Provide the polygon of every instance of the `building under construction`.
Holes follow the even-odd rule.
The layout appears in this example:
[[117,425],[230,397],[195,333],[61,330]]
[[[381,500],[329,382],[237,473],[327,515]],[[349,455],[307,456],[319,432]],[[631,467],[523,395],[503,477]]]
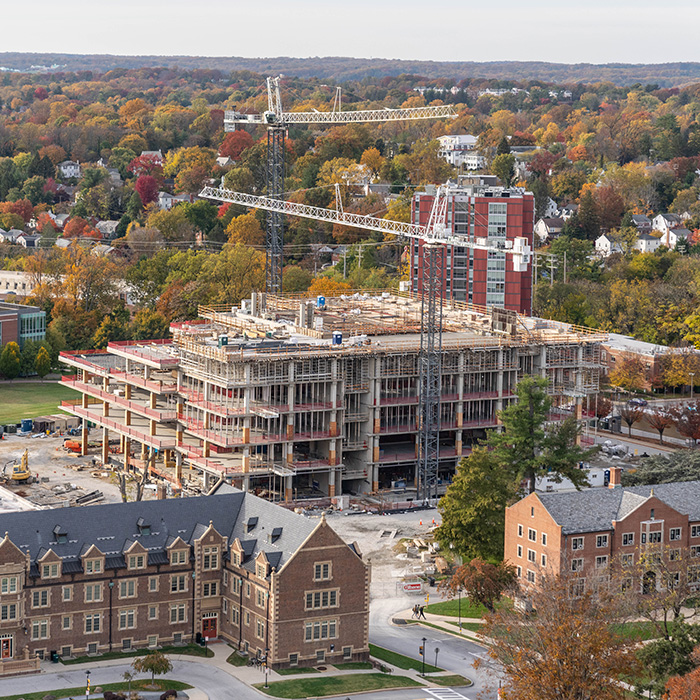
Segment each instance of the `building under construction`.
[[[290,500],[316,494],[364,493],[414,486],[417,476],[420,413],[418,403],[421,304],[417,298],[382,292],[323,297],[254,294],[239,307],[200,307],[199,320],[171,325],[173,340],[112,342],[105,351],[63,352],[60,359],[79,372],[62,380],[82,395],[62,407],[102,430],[102,459],[107,464],[111,453],[134,469],[147,468],[179,489],[190,482],[205,490],[222,479],[275,500]],[[442,320],[439,480],[448,482],[459,460],[498,422],[497,412],[513,398],[517,381],[527,373],[549,378],[555,405],[569,404],[579,417],[586,396],[598,391],[602,332],[454,301],[445,301]],[[86,451],[89,437],[84,428],[81,444]]]

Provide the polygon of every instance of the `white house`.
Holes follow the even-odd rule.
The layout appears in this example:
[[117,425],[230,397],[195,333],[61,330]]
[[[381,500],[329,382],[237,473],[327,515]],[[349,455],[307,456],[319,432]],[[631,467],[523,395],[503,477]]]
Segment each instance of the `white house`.
[[190,194],[183,194],[175,195],[162,191],[158,194],[158,205],[160,210],[170,210],[174,206],[183,202],[192,202],[193,198]]
[[556,202],[550,197],[547,201],[542,217],[544,219],[557,217],[558,213],[558,208]]
[[670,230],[680,227],[682,223],[681,217],[675,214],[667,213],[662,213],[653,218],[652,223],[653,229],[665,234]]
[[23,233],[16,238],[16,243],[26,248],[38,248],[39,242],[41,235],[37,234],[31,234]]
[[691,231],[686,228],[681,227],[677,227],[672,229],[668,229],[661,237],[659,240],[661,245],[665,246],[671,250],[675,249],[678,242],[682,240],[688,240],[691,235]]
[[562,218],[546,218],[542,217],[537,221],[534,227],[534,232],[542,243],[548,240],[558,237],[562,232],[565,222]]
[[662,244],[661,239],[650,235],[648,233],[640,234],[635,243],[633,248],[643,253],[654,253]]
[[640,234],[649,234],[652,229],[652,222],[647,216],[635,214],[631,216],[632,222],[637,229]]
[[0,241],[9,243],[13,244],[17,242],[18,237],[22,235],[23,232],[17,229],[10,229],[9,231],[5,231],[0,234]]
[[[464,135],[446,135],[438,138],[440,145],[438,156],[443,158],[454,167],[459,167],[463,166],[467,169],[478,169],[484,166],[479,164],[479,156],[473,157],[467,157],[473,151],[474,151],[478,140],[476,136],[466,134]],[[486,162],[481,157],[481,161]]]
[[98,222],[95,226],[96,230],[100,232],[105,239],[114,239],[116,236],[116,231],[119,221],[113,220],[104,220]]
[[578,212],[579,206],[575,204],[570,203],[561,208],[558,212],[558,216],[565,221],[567,221],[571,218]]
[[81,175],[81,167],[79,163],[71,160],[67,160],[58,164],[57,168],[58,167],[61,177],[66,178],[79,178]]
[[153,161],[153,162],[161,167],[164,161],[163,155],[161,150],[149,151],[146,150],[141,152],[140,157],[147,157]]
[[597,238],[595,242],[595,253],[601,257],[605,258],[614,253],[622,253],[623,249],[620,243],[612,238],[605,234],[603,234]]
[[227,167],[234,164],[234,161],[228,156],[219,156],[216,158],[216,162],[219,167]]

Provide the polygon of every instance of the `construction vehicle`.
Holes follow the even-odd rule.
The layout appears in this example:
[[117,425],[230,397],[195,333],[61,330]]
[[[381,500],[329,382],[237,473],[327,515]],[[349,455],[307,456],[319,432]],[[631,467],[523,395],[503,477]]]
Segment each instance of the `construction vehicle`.
[[[2,472],[2,477],[6,482],[20,484],[27,484],[32,483],[33,479],[28,466],[28,450],[25,450],[19,463],[15,461],[8,461],[4,466]],[[7,474],[9,465],[11,465],[11,473]]]
[[75,440],[65,439],[63,445],[64,450],[78,454],[82,453],[82,447],[80,442]]

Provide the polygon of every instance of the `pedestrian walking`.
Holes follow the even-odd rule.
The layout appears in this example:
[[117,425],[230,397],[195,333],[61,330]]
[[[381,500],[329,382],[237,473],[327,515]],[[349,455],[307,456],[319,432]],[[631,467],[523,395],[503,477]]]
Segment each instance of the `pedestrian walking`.
[[412,617],[417,619],[419,611],[419,607],[418,605],[414,605],[412,609]]
[[420,606],[419,609],[419,620],[422,616],[422,619],[426,619],[424,612],[425,606]]

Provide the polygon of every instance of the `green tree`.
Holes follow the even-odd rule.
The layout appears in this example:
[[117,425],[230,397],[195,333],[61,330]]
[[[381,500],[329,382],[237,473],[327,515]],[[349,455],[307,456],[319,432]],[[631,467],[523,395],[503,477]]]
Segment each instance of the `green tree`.
[[510,187],[515,177],[515,158],[511,153],[498,155],[492,160],[491,169],[492,173],[498,177],[505,187]]
[[167,337],[169,330],[169,322],[161,313],[155,310],[145,308],[140,310],[135,316],[130,328],[130,338],[136,340],[159,339]]
[[49,372],[51,368],[51,359],[49,354],[46,349],[42,346],[39,350],[36,357],[34,369],[37,374],[42,380]]
[[517,576],[515,566],[504,562],[492,563],[479,559],[474,559],[467,564],[458,567],[453,576],[446,580],[445,585],[441,586],[452,598],[460,591],[464,591],[470,600],[483,605],[490,612],[494,612],[496,603],[500,600],[504,592],[514,587],[517,581]]
[[499,155],[510,154],[511,152],[509,141],[505,135],[504,135],[499,142],[496,150],[496,154]]
[[667,455],[657,455],[643,459],[634,472],[627,470],[623,471],[622,482],[624,486],[648,485],[700,480],[700,451],[685,450],[673,452]]
[[7,379],[11,380],[15,378],[19,375],[21,366],[21,355],[19,345],[13,341],[6,344],[0,354],[0,373]]
[[153,682],[156,675],[163,675],[171,672],[173,667],[168,657],[158,651],[153,651],[142,657],[135,659],[132,664],[133,669],[139,673],[151,673],[151,681]]
[[511,470],[504,469],[497,455],[484,447],[475,447],[470,455],[461,461],[453,481],[448,487],[445,495],[439,502],[438,509],[442,517],[442,522],[435,532],[435,536],[444,549],[452,548],[465,559],[483,559],[497,561],[503,557],[505,517],[505,509],[518,489]]

